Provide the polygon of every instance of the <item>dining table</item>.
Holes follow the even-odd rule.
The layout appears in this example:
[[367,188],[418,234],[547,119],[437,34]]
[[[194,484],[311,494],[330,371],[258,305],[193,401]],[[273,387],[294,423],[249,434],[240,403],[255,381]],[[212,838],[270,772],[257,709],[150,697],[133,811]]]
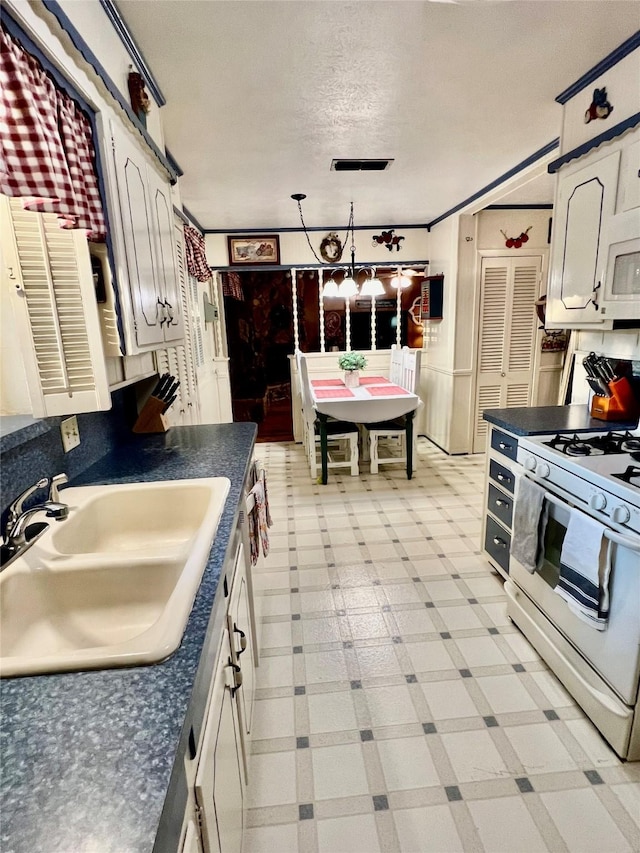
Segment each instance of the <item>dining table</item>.
[[413,419],[420,402],[419,396],[392,382],[384,376],[361,376],[356,387],[347,387],[341,378],[313,378],[309,383],[312,403],[316,412],[319,428],[322,468],[322,484],[327,484],[328,468],[327,423],[330,418],[364,425],[384,422],[404,416],[407,448],[406,453],[407,478],[411,480],[413,471]]

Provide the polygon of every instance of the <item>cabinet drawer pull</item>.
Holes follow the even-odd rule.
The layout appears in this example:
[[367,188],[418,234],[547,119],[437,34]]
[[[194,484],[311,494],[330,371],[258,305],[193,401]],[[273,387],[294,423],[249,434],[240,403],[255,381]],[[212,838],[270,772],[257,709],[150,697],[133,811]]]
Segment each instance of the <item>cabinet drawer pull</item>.
[[493,543],[498,546],[505,548],[507,547],[507,543],[504,540],[497,536],[493,536]]
[[507,477],[500,473],[497,474],[497,479],[501,482],[511,483],[511,478]]
[[234,697],[237,691],[243,682],[243,677],[242,672],[240,667],[232,662],[231,658],[228,659],[228,664],[232,669],[233,678],[233,682],[234,686],[230,688],[231,696]]
[[501,499],[496,499],[495,501],[495,505],[500,507],[504,506],[508,507],[509,503],[508,502]]
[[240,635],[240,650],[236,652],[238,659],[245,650],[246,650],[247,646],[247,640],[245,632],[238,628],[234,622],[233,630]]
[[504,442],[499,442],[499,445],[498,445],[501,450],[511,450],[513,446]]

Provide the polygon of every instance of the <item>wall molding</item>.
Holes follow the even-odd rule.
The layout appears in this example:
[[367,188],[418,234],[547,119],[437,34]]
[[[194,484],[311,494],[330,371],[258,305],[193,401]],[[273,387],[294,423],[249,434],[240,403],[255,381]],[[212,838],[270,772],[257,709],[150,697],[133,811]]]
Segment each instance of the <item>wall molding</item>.
[[109,93],[119,105],[131,123],[140,134],[149,148],[169,175],[172,184],[176,183],[178,177],[167,158],[158,147],[146,129],[138,119],[133,110],[89,46],[68,17],[57,0],[42,0],[44,7],[52,14],[69,37],[73,45],[102,81]]
[[166,100],[141,51],[134,39],[127,25],[112,0],[99,0],[99,1],[117,34],[125,47],[137,69],[144,79],[148,89],[159,107],[166,105]]
[[[332,270],[340,270],[351,265],[349,260],[344,263],[322,264],[283,264],[277,265],[273,264],[247,265],[210,265],[211,271],[230,271],[234,272],[249,271],[254,272],[258,271],[291,270],[301,271],[321,269]],[[421,266],[428,267],[430,261],[423,259],[419,260],[403,260],[397,263],[383,262],[368,262],[356,263],[356,269],[363,267],[370,267],[395,269],[399,266],[404,267],[412,267]]]
[[[215,234],[244,235],[274,233],[299,233],[304,234],[305,230],[300,226],[282,228],[278,227],[251,228],[245,229],[204,229],[204,234]],[[375,224],[373,225],[362,225],[354,226],[353,231],[401,229],[403,230],[414,229],[419,229],[428,230],[427,224]],[[346,228],[345,223],[338,226],[312,226],[306,228],[306,232],[339,232]]]
[[555,98],[555,101],[563,105],[608,70],[620,62],[626,56],[640,46],[640,31],[638,31],[616,48]]
[[[453,369],[441,367],[427,363],[422,364],[421,372],[425,371],[429,371],[455,377],[461,377],[472,376],[474,372],[472,368],[463,368]],[[428,346],[426,349],[422,350],[428,354]]]
[[552,174],[556,172],[567,163],[574,159],[580,158],[590,151],[604,143],[612,140],[620,136],[629,130],[640,124],[640,111],[615,125],[608,128],[602,133],[559,157],[548,165],[548,172]]
[[492,182],[439,216],[427,224],[428,231],[434,226],[478,199],[536,162],[560,146],[560,139],[556,138],[535,152]]

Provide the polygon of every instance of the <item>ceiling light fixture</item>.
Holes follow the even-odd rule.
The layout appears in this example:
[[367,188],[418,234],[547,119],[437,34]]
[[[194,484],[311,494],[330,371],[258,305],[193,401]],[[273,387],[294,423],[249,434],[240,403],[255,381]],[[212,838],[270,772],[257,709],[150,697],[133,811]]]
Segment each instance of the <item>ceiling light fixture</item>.
[[[355,250],[354,219],[354,205],[351,201],[349,217],[345,237],[341,244],[345,246],[350,235],[351,242],[350,248],[351,262],[347,268],[342,268],[343,278],[341,282],[337,283],[332,275],[324,285],[322,293],[323,298],[337,297],[347,299],[358,294],[358,287],[357,278],[365,274],[366,278],[362,285],[360,295],[374,298],[384,293],[384,287],[376,275],[374,267],[364,266],[356,269]],[[314,256],[319,264],[324,264],[316,252],[311,242],[304,220],[301,203],[307,196],[302,193],[295,193],[290,197],[297,202],[302,227],[309,246]]]

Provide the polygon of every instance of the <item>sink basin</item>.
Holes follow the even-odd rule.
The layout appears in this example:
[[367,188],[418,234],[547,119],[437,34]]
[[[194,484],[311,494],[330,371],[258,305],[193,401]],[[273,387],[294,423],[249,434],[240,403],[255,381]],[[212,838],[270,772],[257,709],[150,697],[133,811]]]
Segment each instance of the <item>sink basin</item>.
[[50,527],[34,545],[0,574],[0,677],[17,675],[146,664],[159,661],[170,655],[180,644],[213,541],[230,484],[227,478],[203,479],[71,488],[61,492],[61,497],[70,507],[70,519]]
[[[203,523],[208,508],[211,491],[210,480],[180,480],[151,483],[124,484],[120,486],[104,486],[69,488],[61,492],[61,499],[71,507],[68,519],[63,523],[53,525],[50,540],[53,552],[63,555],[141,551],[150,547],[163,553],[187,544]],[[224,492],[226,498],[229,481],[223,478],[226,485]]]

